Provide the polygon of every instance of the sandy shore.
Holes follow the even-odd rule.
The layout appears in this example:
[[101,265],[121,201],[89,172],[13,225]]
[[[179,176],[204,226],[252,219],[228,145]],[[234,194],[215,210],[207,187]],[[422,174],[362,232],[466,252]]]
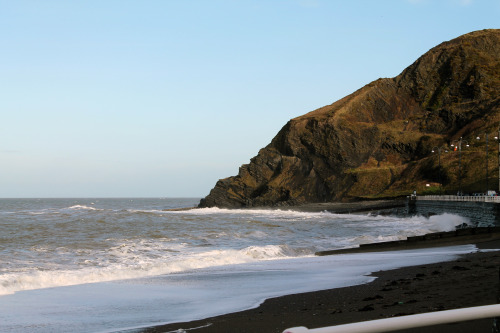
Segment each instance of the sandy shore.
[[[202,333],[241,332],[262,332],[279,333],[288,327],[303,326],[312,328],[419,313],[491,304],[497,303],[499,287],[500,250],[491,252],[479,252],[465,255],[454,261],[410,267],[374,273],[378,278],[374,281],[364,285],[291,295],[269,299],[257,308],[249,310],[186,323],[178,323],[143,329],[141,333],[190,332]],[[426,332],[453,333],[468,332],[491,332],[492,318],[477,321],[467,322],[400,331],[405,333]],[[481,249],[500,249],[500,240],[477,243]]]

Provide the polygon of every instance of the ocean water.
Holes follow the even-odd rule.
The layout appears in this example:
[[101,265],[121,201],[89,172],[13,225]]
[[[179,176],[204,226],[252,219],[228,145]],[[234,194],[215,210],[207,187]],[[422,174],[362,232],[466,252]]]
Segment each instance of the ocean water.
[[235,210],[212,208],[177,211],[164,211],[165,209],[196,206],[200,199],[171,199],[167,198],[131,199],[0,199],[0,332],[112,332],[172,322],[193,320],[255,307],[268,297],[366,283],[372,280],[367,274],[380,270],[450,260],[460,254],[475,251],[475,246],[462,246],[433,249],[314,257],[316,251],[353,247],[365,243],[402,239],[431,232],[448,231],[468,221],[461,216],[446,214],[426,218],[420,216],[404,217],[302,212],[290,210],[253,209]]

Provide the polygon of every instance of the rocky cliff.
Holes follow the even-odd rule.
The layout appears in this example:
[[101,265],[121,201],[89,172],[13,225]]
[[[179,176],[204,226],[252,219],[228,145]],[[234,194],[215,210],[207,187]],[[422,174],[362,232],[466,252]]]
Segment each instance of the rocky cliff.
[[[402,196],[414,191],[485,191],[487,182],[489,189],[498,189],[498,152],[495,139],[499,125],[500,97],[500,29],[473,32],[434,47],[396,77],[376,80],[337,102],[291,120],[283,127],[269,145],[262,149],[248,164],[241,166],[238,175],[219,180],[208,196],[200,201],[200,207],[243,207],[292,205],[310,202],[344,201]],[[462,137],[462,151],[454,151],[449,145],[459,143]],[[489,148],[487,153],[484,133],[489,135]]]

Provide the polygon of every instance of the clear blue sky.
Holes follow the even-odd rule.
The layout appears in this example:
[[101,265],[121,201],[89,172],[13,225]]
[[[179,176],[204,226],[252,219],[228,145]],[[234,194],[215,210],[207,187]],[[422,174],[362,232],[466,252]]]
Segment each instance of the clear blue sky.
[[0,0],[0,197],[199,197],[207,195],[218,179],[238,174],[238,168],[265,147],[288,120],[335,101],[380,77],[393,77],[435,45],[475,30],[500,27],[500,0],[395,0],[389,1],[265,0],[135,0],[30,0]]

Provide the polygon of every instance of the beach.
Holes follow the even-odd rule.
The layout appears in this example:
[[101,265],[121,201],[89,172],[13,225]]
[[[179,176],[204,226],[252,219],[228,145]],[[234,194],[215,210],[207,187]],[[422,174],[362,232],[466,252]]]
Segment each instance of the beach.
[[[303,211],[297,207],[285,209],[181,209],[196,205],[197,198],[119,198],[115,199],[86,198],[82,199],[0,199],[0,226],[6,235],[16,235],[4,239],[0,246],[4,258],[0,263],[0,332],[62,332],[279,332],[294,326],[318,327],[441,309],[495,303],[499,262],[495,252],[477,252],[474,244],[500,248],[492,239],[500,239],[498,228],[490,227],[468,233],[455,227],[469,223],[465,217],[447,213],[430,216],[387,215],[380,211],[393,203],[373,202],[346,206],[318,204]],[[338,214],[336,209],[367,209],[371,212]]]
[[[199,333],[226,332],[262,332],[279,333],[287,328],[301,326],[314,328],[428,312],[492,304],[497,303],[499,284],[500,252],[490,250],[500,248],[500,241],[477,243],[478,248],[486,252],[479,252],[463,255],[456,260],[432,264],[421,265],[373,273],[377,278],[372,282],[363,285],[290,295],[267,300],[257,308],[192,322],[164,325],[140,330],[141,333],[178,332],[186,331]],[[479,320],[398,331],[407,333],[428,332],[491,332],[493,319]]]

